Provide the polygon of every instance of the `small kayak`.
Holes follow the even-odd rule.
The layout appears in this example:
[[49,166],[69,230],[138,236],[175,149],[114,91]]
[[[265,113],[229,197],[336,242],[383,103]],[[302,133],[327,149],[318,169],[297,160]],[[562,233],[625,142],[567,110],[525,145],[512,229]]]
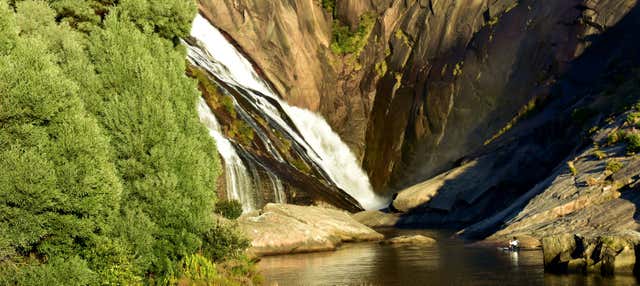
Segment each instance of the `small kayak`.
[[507,252],[518,252],[519,250],[519,248],[502,247],[498,247],[498,250],[501,250]]

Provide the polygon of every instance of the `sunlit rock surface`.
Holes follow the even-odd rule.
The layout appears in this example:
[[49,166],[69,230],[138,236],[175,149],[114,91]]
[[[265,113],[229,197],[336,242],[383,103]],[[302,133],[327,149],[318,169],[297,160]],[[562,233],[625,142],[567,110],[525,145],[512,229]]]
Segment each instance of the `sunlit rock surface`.
[[341,210],[310,206],[301,206],[282,204],[267,204],[261,213],[250,213],[240,218],[238,222],[243,232],[252,240],[249,253],[258,256],[290,253],[332,250],[344,242],[381,240],[383,236],[372,229],[356,221],[346,212]]
[[399,215],[397,214],[385,213],[380,211],[370,210],[368,211],[364,211],[353,214],[352,218],[361,223],[370,227],[392,227],[396,224],[399,219]]
[[434,245],[437,241],[434,239],[426,236],[420,235],[414,235],[412,236],[400,236],[389,239],[381,242],[382,244],[399,245],[422,246],[427,246]]

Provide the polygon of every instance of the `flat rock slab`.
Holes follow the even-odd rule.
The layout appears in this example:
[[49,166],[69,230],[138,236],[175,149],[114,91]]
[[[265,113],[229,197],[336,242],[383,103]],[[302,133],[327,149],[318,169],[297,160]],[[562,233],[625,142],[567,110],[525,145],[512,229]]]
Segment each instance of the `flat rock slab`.
[[252,256],[260,256],[293,253],[321,251],[333,250],[343,242],[380,240],[384,238],[382,234],[353,219],[349,213],[340,210],[311,206],[302,206],[283,204],[267,204],[264,208],[262,213],[242,216],[238,221],[240,229],[246,234],[251,241],[251,245],[248,251]]
[[382,211],[374,211],[370,210],[368,211],[364,211],[353,214],[352,218],[361,223],[370,227],[390,227],[395,226],[399,219],[399,216],[394,214],[381,212]]
[[382,244],[397,245],[402,245],[423,246],[427,246],[434,245],[437,241],[434,239],[426,236],[420,235],[414,235],[410,236],[400,236],[389,239],[381,242]]

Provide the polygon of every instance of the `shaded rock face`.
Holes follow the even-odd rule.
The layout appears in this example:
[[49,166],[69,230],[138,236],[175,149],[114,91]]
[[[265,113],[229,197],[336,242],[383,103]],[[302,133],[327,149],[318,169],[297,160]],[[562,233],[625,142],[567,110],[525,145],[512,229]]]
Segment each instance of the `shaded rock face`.
[[[230,35],[253,60],[283,97],[292,104],[320,112],[362,160],[375,189],[382,193],[407,187],[452,167],[456,161],[481,146],[505,125],[527,103],[542,92],[553,77],[566,70],[569,62],[581,54],[590,43],[590,38],[613,26],[636,4],[636,0],[587,0],[553,1],[477,0],[471,1],[337,0],[333,15],[323,9],[317,0],[262,1],[248,0],[200,0],[200,9],[215,25]],[[376,21],[367,37],[367,42],[358,54],[339,55],[331,51],[333,18],[354,30],[358,29],[362,15],[372,15]]]
[[633,274],[636,263],[637,265],[636,251],[640,237],[640,233],[634,232],[624,234],[590,237],[568,234],[547,237],[542,240],[544,262],[545,270],[553,272],[595,273],[599,273],[607,275],[620,274]]
[[538,238],[566,233],[579,233],[591,236],[640,229],[640,224],[635,220],[639,217],[637,210],[640,203],[640,158],[636,155],[628,156],[626,144],[611,144],[609,137],[619,133],[633,134],[637,130],[628,121],[631,111],[619,116],[592,136],[594,146],[586,148],[560,164],[551,176],[536,185],[507,208],[464,229],[460,234],[469,237],[483,237],[490,234],[488,240],[505,240],[513,236],[529,235]]
[[555,75],[566,69],[567,63],[582,53],[584,47],[580,40],[599,31],[580,19],[586,19],[603,27],[612,26],[627,13],[636,1],[518,1],[518,5],[513,1],[397,1],[388,12],[391,19],[397,19],[393,28],[393,36],[389,38],[392,53],[386,60],[390,70],[377,84],[377,91],[366,136],[365,167],[369,172],[373,185],[380,189],[399,189],[416,183],[452,167],[454,162],[479,147],[502,127]]
[[382,240],[384,236],[351,218],[349,214],[340,210],[309,206],[301,206],[281,204],[267,204],[261,213],[253,213],[242,216],[238,221],[239,227],[251,241],[251,245],[248,251],[251,255],[259,256],[292,253],[322,251],[333,250],[344,242]]
[[[574,225],[584,226],[589,217],[601,222],[608,220],[630,226],[634,215],[632,211],[636,202],[631,193],[619,192],[620,188],[605,188],[617,181],[630,184],[604,173],[608,159],[620,159],[624,165],[636,159],[627,157],[623,146],[606,146],[607,134],[621,128],[627,115],[622,115],[612,122],[605,120],[610,114],[620,114],[620,107],[632,105],[638,100],[639,89],[637,69],[640,65],[640,57],[636,51],[640,45],[634,40],[640,20],[640,9],[636,6],[628,15],[592,42],[579,58],[571,62],[563,77],[540,91],[540,99],[527,111],[512,121],[511,127],[490,143],[471,153],[454,168],[438,176],[400,192],[393,205],[405,212],[398,224],[429,225],[455,224],[466,228],[462,234],[468,237],[483,238],[501,229],[506,229],[497,239],[507,239],[513,235],[527,234],[538,229],[531,219],[530,231],[518,231],[514,217],[536,219],[546,216],[550,222],[564,222],[555,226],[549,225],[549,229]],[[607,201],[616,211],[609,216],[595,207],[584,211],[584,220],[577,216],[572,221],[565,215],[589,205],[597,205]],[[609,158],[593,160],[595,150],[586,146],[597,143]],[[536,214],[556,207],[568,211],[554,216]],[[603,131],[591,136],[586,134],[590,128],[603,125]],[[572,175],[568,164],[570,160],[578,170],[577,176]],[[621,221],[615,219],[615,212],[625,213],[625,219]],[[612,200],[620,196],[625,197],[620,200]],[[560,202],[569,203],[565,208]],[[595,223],[590,228],[598,228]]]

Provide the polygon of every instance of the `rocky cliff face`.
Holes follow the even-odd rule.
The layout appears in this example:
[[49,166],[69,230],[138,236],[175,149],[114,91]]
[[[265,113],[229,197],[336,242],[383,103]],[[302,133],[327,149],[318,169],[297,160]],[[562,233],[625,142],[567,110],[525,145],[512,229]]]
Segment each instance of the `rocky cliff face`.
[[[569,62],[579,56],[590,43],[591,38],[617,23],[635,4],[636,0],[616,1],[611,0],[533,1],[498,0],[448,1],[338,0],[327,10],[316,0],[259,1],[245,0],[201,0],[201,11],[217,26],[229,34],[254,61],[288,102],[322,113],[361,159],[377,191],[386,192],[414,184],[454,166],[455,162],[480,147],[497,133],[529,102],[545,94],[545,90],[554,77],[566,70]],[[343,53],[330,49],[337,29],[345,25],[354,31],[363,30],[364,45],[351,52]],[[366,17],[375,19],[372,24],[363,23]]]
[[[640,66],[640,56],[636,51],[639,45],[634,39],[640,20],[640,10],[636,7],[614,26],[596,38],[580,57],[570,63],[566,72],[543,94],[542,99],[511,123],[513,127],[491,143],[470,154],[458,167],[400,193],[393,206],[408,213],[400,223],[415,224],[434,224],[451,223],[466,225],[480,220],[484,221],[465,230],[465,236],[482,237],[504,228],[503,238],[512,234],[516,225],[529,227],[533,235],[544,236],[539,219],[547,220],[545,230],[563,231],[571,229],[568,224],[579,226],[574,230],[605,229],[604,225],[580,224],[586,221],[608,221],[624,229],[633,223],[636,216],[624,216],[630,219],[623,223],[610,216],[586,207],[585,203],[596,205],[620,196],[616,188],[606,188],[607,180],[598,181],[595,174],[605,172],[606,161],[589,159],[594,151],[624,162],[625,150],[592,150],[587,145],[607,146],[608,139],[602,139],[617,129],[624,129],[626,115],[609,116],[619,114],[638,101],[640,90],[637,71]],[[611,214],[633,207],[637,201],[631,199],[610,202]],[[591,216],[568,219],[565,215],[582,210],[581,215]],[[524,222],[517,223],[509,219],[521,215]],[[562,215],[554,216],[552,209],[558,207]],[[599,127],[605,126],[604,131],[589,135]],[[566,175],[568,169],[572,169],[578,173]]]
[[[612,222],[611,231],[633,228],[635,216],[627,212],[637,203],[621,187],[607,188],[614,181],[604,173],[607,161],[591,162],[589,145],[603,142],[587,132],[594,126],[605,126],[610,115],[619,114],[638,98],[637,70],[640,65],[637,41],[640,11],[636,0],[572,0],[568,1],[502,0],[449,1],[353,0],[319,1],[310,0],[266,1],[236,0],[201,0],[201,11],[229,35],[255,62],[284,98],[294,104],[320,112],[359,156],[377,192],[401,191],[393,206],[404,213],[397,224],[452,224],[468,226],[463,234],[472,237],[484,237],[501,230],[494,238],[499,239],[515,234],[528,234],[540,238],[566,226],[561,222],[581,221],[575,231],[604,228],[589,223],[603,220]],[[601,181],[588,183],[586,177],[567,174],[567,162],[591,175],[600,172]],[[622,153],[606,150],[625,164],[635,160]],[[339,45],[346,34],[354,44],[347,49]],[[596,210],[604,206],[617,209],[608,216]],[[614,213],[631,219],[616,222]]]

